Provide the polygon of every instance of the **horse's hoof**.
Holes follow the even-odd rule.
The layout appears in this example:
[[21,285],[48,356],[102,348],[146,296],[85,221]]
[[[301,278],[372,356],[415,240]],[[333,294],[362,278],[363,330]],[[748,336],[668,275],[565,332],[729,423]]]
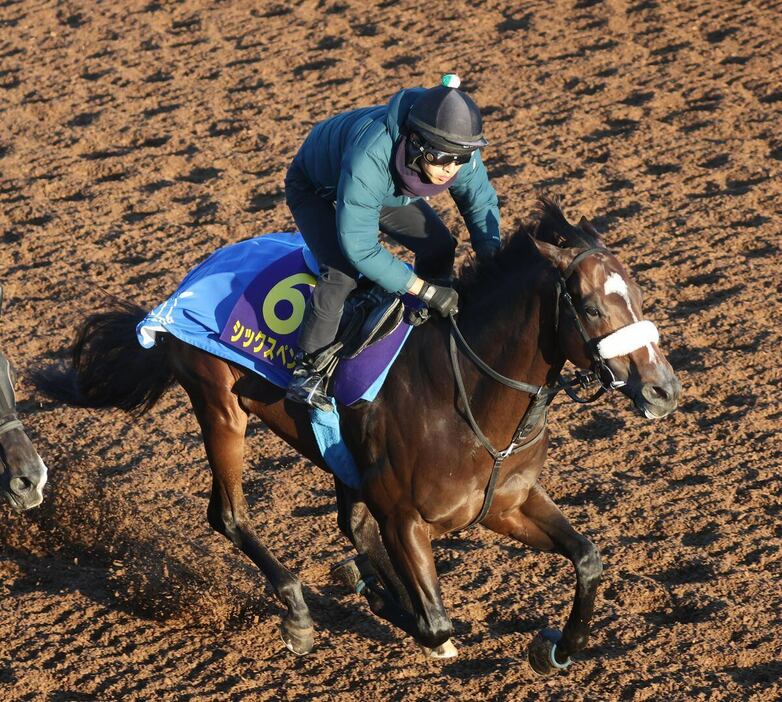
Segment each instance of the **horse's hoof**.
[[436,648],[429,648],[420,644],[419,646],[426,657],[433,660],[443,660],[457,657],[458,651],[450,638]]
[[314,629],[312,626],[304,628],[297,627],[289,623],[283,622],[280,628],[281,637],[285,647],[296,655],[303,656],[311,652],[314,646]]
[[562,636],[559,631],[552,629],[544,629],[537,634],[529,646],[528,655],[529,664],[533,671],[542,676],[549,676],[566,669],[571,665],[572,661],[569,657],[563,664],[556,659],[557,645]]

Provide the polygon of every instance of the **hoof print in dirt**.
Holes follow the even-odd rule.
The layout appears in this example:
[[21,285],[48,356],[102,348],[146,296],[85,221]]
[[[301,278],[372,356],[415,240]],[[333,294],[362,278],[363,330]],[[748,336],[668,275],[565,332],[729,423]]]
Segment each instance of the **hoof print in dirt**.
[[568,657],[565,662],[560,662],[557,658],[557,644],[561,638],[561,634],[558,630],[550,629],[542,629],[535,637],[531,643],[528,652],[529,663],[534,672],[542,676],[550,676],[567,669],[573,661]]

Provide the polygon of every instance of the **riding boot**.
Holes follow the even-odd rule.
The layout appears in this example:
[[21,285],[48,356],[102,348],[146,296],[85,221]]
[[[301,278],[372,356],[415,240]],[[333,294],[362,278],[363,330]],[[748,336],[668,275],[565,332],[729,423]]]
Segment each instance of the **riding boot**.
[[309,355],[301,351],[295,356],[296,364],[292,373],[293,377],[287,388],[286,397],[291,400],[312,406],[326,412],[333,412],[333,405],[325,390],[327,379],[314,367],[312,359]]

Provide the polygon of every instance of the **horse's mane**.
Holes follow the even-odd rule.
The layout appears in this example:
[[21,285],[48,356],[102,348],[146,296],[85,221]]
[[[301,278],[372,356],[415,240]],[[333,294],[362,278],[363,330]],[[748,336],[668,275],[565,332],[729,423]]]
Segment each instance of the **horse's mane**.
[[521,224],[516,232],[504,240],[498,252],[492,260],[483,262],[471,261],[462,268],[458,282],[458,288],[461,294],[469,296],[471,291],[496,281],[498,276],[507,271],[520,272],[532,263],[542,260],[531,240],[536,239],[564,248],[588,248],[603,246],[598,233],[583,216],[577,225],[571,224],[564,215],[558,202],[552,199],[541,197],[530,220]]

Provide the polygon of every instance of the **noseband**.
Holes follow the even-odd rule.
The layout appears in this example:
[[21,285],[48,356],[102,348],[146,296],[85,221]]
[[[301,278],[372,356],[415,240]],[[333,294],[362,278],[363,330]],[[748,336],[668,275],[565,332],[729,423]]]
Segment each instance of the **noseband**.
[[[562,307],[570,312],[577,328],[590,353],[592,364],[588,371],[577,370],[574,379],[568,381],[559,373],[556,384],[538,386],[515,380],[502,375],[486,364],[467,343],[460,331],[453,313],[448,316],[453,329],[449,337],[449,349],[455,379],[467,420],[480,442],[493,458],[494,463],[480,513],[468,526],[478,523],[484,519],[490,508],[501,464],[507,457],[530,447],[542,439],[546,428],[547,409],[556,395],[562,390],[577,403],[591,403],[610,390],[622,387],[627,381],[618,381],[605,360],[627,354],[659,339],[656,327],[648,320],[633,323],[597,340],[589,337],[567,288],[567,282],[581,261],[596,253],[611,254],[606,248],[592,247],[577,254],[556,282],[555,334],[558,338],[560,316]],[[500,384],[533,395],[532,400],[520,421],[509,445],[503,451],[497,451],[480,429],[471,411],[458,360],[457,342],[461,349],[482,372]],[[586,389],[596,383],[601,385],[592,396],[585,398],[580,397],[575,388],[580,387]],[[529,439],[533,429],[538,426],[539,430]]]
[[14,415],[10,415],[1,419],[0,420],[0,436],[14,429],[22,429],[23,425],[21,421]]

